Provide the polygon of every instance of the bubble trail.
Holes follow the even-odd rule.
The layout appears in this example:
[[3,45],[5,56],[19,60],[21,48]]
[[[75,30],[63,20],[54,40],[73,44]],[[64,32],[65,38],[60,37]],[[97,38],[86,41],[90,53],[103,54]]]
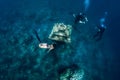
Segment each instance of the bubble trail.
[[90,0],[84,0],[85,11],[87,11],[89,7],[90,3]]

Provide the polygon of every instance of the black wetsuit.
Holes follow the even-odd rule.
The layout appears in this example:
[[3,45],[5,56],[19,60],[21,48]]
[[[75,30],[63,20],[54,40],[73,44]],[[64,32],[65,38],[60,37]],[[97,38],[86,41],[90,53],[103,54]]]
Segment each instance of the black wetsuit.
[[98,41],[101,40],[104,32],[106,28],[104,27],[100,27],[102,26],[98,27],[99,28],[97,33],[92,37],[95,38],[97,42]]
[[80,14],[75,16],[74,24],[79,23],[79,21],[85,21],[85,15],[84,14]]
[[74,22],[72,26],[73,26],[73,29],[80,33],[82,33],[78,30],[80,29],[77,29],[76,24],[78,24],[80,20],[81,21],[85,21],[85,15],[83,14],[78,14],[74,16]]

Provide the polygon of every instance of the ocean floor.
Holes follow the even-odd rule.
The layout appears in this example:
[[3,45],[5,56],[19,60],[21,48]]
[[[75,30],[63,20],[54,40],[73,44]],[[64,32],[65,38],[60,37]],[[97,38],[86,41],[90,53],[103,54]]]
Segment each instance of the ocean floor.
[[[1,17],[0,20],[0,40],[1,38],[0,45],[0,80],[111,80],[109,79],[104,79],[109,77],[106,77],[106,73],[108,73],[110,69],[107,69],[107,66],[111,66],[110,65],[107,58],[111,58],[104,53],[108,53],[108,51],[103,49],[106,47],[106,42],[105,44],[106,39],[104,38],[100,41],[96,41],[91,37],[97,32],[95,32],[93,27],[89,27],[90,22],[84,25],[80,24],[76,25],[77,30],[72,29],[71,42],[70,44],[57,45],[56,49],[48,53],[45,49],[40,49],[38,45],[39,45],[39,41],[38,41],[34,32],[35,31],[37,31],[38,35],[42,41],[43,42],[51,43],[51,41],[48,37],[55,23],[61,23],[72,25],[73,18],[72,15],[68,15],[66,12],[62,14],[58,12],[54,12],[48,9],[44,9],[37,12],[26,11],[22,12],[13,11],[10,13],[5,15],[5,17]],[[90,31],[93,30],[92,32]]]

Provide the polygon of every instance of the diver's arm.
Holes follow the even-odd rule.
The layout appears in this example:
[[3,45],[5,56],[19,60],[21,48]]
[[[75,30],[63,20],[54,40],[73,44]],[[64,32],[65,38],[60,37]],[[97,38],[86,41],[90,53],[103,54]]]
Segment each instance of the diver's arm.
[[76,16],[74,13],[73,15],[74,19]]
[[86,17],[85,16],[85,21],[88,22],[88,18]]

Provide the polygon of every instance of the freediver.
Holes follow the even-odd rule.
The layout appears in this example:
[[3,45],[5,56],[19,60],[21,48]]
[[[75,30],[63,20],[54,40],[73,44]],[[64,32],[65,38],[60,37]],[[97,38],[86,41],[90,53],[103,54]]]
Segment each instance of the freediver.
[[35,30],[34,32],[36,36],[36,37],[40,43],[39,42],[39,47],[43,49],[47,49],[48,51],[49,52],[54,49],[55,49],[59,48],[57,46],[61,47],[59,46],[64,47],[65,44],[66,46],[66,43],[70,43],[71,41],[71,28],[72,30],[71,25],[66,25],[63,23],[55,23],[51,32],[48,38],[48,40],[49,38],[52,43],[50,44],[43,42],[41,40],[38,35],[37,31]]
[[34,31],[35,35],[37,39],[39,42],[39,47],[44,49],[48,49],[47,53],[48,51],[49,53],[52,49],[53,50],[56,45],[55,43],[51,44],[45,43],[43,43],[38,35],[37,31],[35,29]]

